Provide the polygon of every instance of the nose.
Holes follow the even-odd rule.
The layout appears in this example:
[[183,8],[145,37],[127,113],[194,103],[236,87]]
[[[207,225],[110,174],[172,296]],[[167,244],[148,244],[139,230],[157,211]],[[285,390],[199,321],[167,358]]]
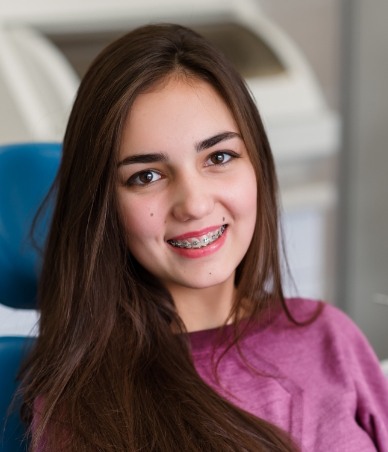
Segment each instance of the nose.
[[174,188],[174,199],[172,209],[173,216],[179,221],[186,221],[203,218],[211,213],[214,207],[214,197],[211,192],[211,189],[206,182],[207,181],[194,177],[186,177],[177,182]]

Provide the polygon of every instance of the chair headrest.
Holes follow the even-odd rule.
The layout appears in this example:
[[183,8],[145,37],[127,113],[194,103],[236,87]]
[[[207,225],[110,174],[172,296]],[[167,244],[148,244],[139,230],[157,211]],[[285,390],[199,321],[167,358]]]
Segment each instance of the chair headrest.
[[34,218],[40,206],[48,192],[55,178],[59,165],[62,146],[58,143],[27,143],[0,146],[0,303],[11,307],[32,309],[36,307],[37,281],[41,264],[41,255],[38,248],[42,248],[48,231],[51,214],[50,207],[37,224],[34,236],[38,249],[31,238],[31,229]]

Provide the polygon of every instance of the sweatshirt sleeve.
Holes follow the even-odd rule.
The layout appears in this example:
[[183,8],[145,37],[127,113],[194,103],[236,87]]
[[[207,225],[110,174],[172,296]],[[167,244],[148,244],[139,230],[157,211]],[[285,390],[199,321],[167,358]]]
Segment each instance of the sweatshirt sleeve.
[[350,376],[354,383],[355,390],[357,395],[357,405],[356,418],[360,426],[366,431],[373,441],[378,452],[388,452],[388,378],[384,375],[380,364],[375,354],[367,340],[363,334],[353,322],[343,314],[338,312],[340,325],[337,325],[340,329],[344,342],[344,351],[348,359]]

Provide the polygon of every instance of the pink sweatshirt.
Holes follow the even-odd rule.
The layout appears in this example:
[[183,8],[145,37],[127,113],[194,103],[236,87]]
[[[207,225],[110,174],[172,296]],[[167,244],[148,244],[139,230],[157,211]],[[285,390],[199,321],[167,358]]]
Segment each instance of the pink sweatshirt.
[[[214,343],[219,344],[220,330],[216,329],[190,333],[192,352],[197,370],[203,379],[219,393],[241,408],[279,426],[290,433],[305,452],[368,452],[373,451],[388,452],[388,380],[382,373],[377,358],[363,335],[347,316],[331,305],[325,305],[321,315],[310,326],[298,327],[289,322],[283,312],[270,322],[251,328],[241,342],[241,350],[246,363],[234,346],[220,362],[218,370],[219,384],[212,374],[212,354]],[[306,319],[316,309],[317,303],[309,300],[291,299],[288,303],[292,313],[299,320]],[[225,342],[232,329],[227,326],[221,341]],[[224,349],[223,345],[217,345],[216,356]]]
[[[365,338],[349,318],[331,305],[325,305],[324,310],[315,322],[308,326],[300,327],[293,325],[282,313],[270,322],[254,325],[239,343],[243,358],[234,346],[220,362],[218,369],[219,384],[214,377],[212,355],[215,344],[222,343],[216,349],[215,356],[221,353],[232,330],[228,326],[220,337],[220,329],[216,329],[190,333],[193,355],[196,367],[203,379],[219,393],[240,407],[279,426],[290,433],[299,444],[303,452],[369,452],[373,451],[388,452],[388,379],[383,375],[376,357]],[[289,305],[295,318],[302,320],[308,318],[317,306],[316,302],[299,299],[290,299]],[[41,398],[36,401],[34,421],[38,420],[42,402]],[[44,451],[43,442],[37,452]]]

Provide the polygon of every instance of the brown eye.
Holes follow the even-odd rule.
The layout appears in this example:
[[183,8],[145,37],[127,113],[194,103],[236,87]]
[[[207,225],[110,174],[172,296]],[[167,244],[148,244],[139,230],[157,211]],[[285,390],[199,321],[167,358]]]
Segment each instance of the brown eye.
[[141,173],[138,177],[139,181],[144,184],[147,184],[153,181],[154,175],[153,177],[153,172],[149,171]]
[[224,163],[225,159],[225,153],[214,153],[210,158],[211,162],[214,164],[220,164]]
[[148,185],[162,178],[162,176],[159,172],[152,170],[146,170],[137,173],[130,177],[127,182],[126,185],[131,186],[135,185],[139,186],[143,186]]
[[208,156],[205,166],[218,166],[223,165],[228,163],[232,160],[236,158],[239,158],[240,156],[239,154],[232,151],[227,151],[229,152],[223,151],[224,152],[217,151],[219,152],[215,152]]

